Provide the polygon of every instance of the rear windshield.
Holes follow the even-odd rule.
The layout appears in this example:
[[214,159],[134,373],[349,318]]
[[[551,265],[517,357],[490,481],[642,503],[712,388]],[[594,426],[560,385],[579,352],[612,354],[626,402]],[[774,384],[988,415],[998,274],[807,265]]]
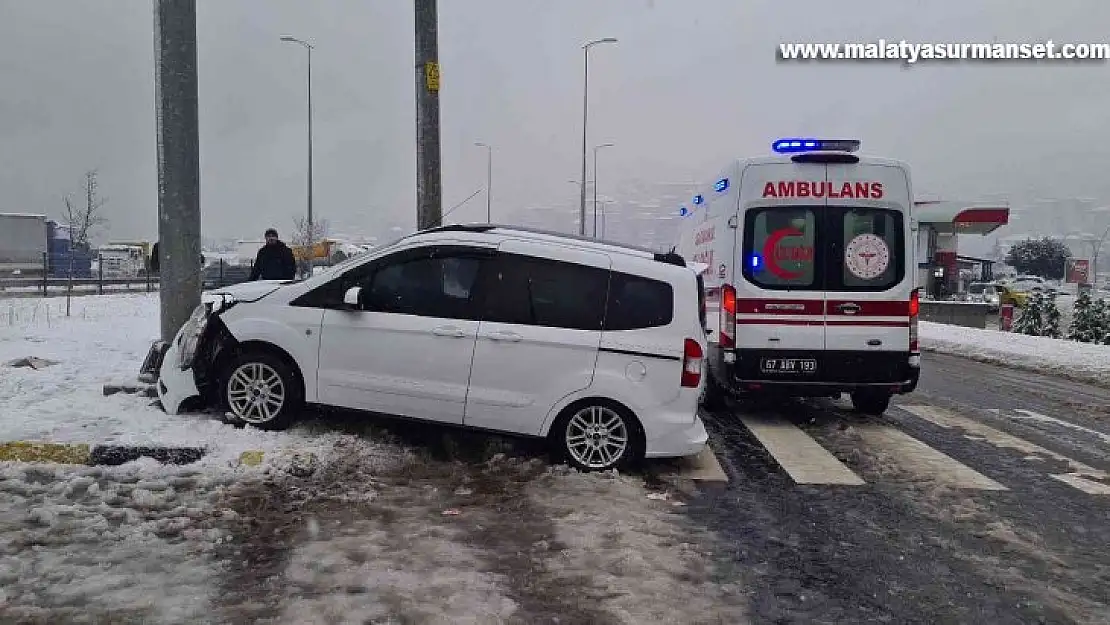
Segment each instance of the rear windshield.
[[772,207],[748,210],[745,220],[743,274],[750,282],[762,287],[772,289],[821,289],[820,260],[816,252],[817,247],[819,207]]
[[876,291],[887,290],[902,282],[906,274],[903,214],[895,210],[869,208],[810,206],[777,206],[749,209],[745,216],[742,275],[750,282],[765,289],[780,290]]
[[827,214],[830,222],[839,222],[839,236],[830,249],[830,279],[825,289],[831,291],[871,291],[886,290],[900,283],[905,276],[903,222],[901,213],[893,210],[866,208],[831,208]]
[[968,292],[971,294],[982,294],[986,289],[986,285],[979,283],[971,283],[968,288]]

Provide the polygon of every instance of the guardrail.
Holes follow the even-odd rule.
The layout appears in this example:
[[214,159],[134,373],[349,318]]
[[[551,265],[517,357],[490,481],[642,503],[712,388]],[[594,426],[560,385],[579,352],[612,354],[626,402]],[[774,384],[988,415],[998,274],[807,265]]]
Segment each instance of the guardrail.
[[997,314],[991,312],[992,305],[986,303],[921,300],[920,305],[920,320],[981,329],[986,329],[988,319]]
[[140,276],[121,278],[108,277],[100,278],[76,278],[52,277],[24,278],[0,278],[0,298],[38,297],[63,296],[67,294],[82,295],[127,292],[152,292],[158,289],[159,276]]

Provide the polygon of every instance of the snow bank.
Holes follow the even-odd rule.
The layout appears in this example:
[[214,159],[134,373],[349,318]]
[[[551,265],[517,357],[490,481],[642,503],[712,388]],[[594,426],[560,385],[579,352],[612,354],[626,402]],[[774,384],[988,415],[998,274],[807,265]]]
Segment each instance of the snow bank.
[[922,348],[928,351],[953,354],[987,362],[1048,373],[1104,385],[1110,385],[1110,346],[1081,343],[1074,341],[971,328],[921,321],[919,330]]
[[[307,422],[287,432],[265,432],[251,428],[235,428],[203,414],[168,416],[149,398],[122,393],[104,397],[103,384],[135,384],[139,368],[152,341],[159,336],[158,294],[139,294],[94,296],[72,299],[70,317],[65,317],[65,300],[52,299],[0,301],[0,441],[29,440],[42,442],[206,447],[209,451],[200,464],[229,466],[245,450],[263,450],[269,458],[289,449],[322,455],[348,436],[332,432],[314,432],[315,425]],[[9,361],[29,357],[47,359],[59,363],[40,369],[4,366]],[[399,448],[376,444],[368,453],[399,455]]]

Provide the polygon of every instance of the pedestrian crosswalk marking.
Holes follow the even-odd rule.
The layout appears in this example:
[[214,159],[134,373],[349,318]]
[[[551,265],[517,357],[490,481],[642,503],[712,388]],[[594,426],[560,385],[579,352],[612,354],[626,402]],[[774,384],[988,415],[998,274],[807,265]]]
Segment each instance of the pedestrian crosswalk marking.
[[1014,412],[1018,413],[1022,416],[1017,418],[1031,419],[1044,422],[1048,422],[1091,435],[1106,443],[1110,444],[1110,434],[1105,433],[1060,419],[1028,410],[1022,409],[1015,409]]
[[695,481],[720,482],[728,482],[729,480],[712,449],[707,444],[700,453],[693,457],[683,458],[678,462],[679,471],[678,476]]
[[862,485],[867,483],[802,430],[790,423],[741,414],[740,419],[743,424],[763,446],[786,473],[798,484],[847,485]]
[[910,473],[928,476],[930,480],[957,488],[996,491],[1008,490],[1005,486],[901,431],[893,427],[882,425],[862,424],[853,428],[867,445],[891,454],[891,460]]
[[1052,474],[1052,478],[1088,494],[1110,495],[1110,487],[1107,483],[1110,478],[1105,471],[1095,468],[974,420],[961,416],[942,408],[923,405],[900,405],[900,409],[928,422],[946,429],[960,429],[972,438],[985,441],[997,447],[1011,449],[1036,457],[1053,459],[1067,464],[1069,471],[1063,474]]
[[1094,495],[1110,495],[1110,485],[1090,480],[1085,478],[1078,474],[1072,473],[1068,474],[1062,474],[1052,475],[1053,478],[1077,489],[1087,494]]

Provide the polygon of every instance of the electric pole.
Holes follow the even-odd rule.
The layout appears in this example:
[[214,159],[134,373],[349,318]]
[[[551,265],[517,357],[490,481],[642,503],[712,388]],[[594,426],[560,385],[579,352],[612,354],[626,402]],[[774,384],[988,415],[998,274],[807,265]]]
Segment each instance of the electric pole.
[[197,56],[196,21],[196,0],[154,0],[156,108],[158,176],[158,194],[161,339],[170,342],[200,302],[201,286],[201,242]]
[[439,108],[440,69],[438,62],[438,50],[437,5],[436,0],[414,0],[415,14],[416,108],[417,192],[417,229],[421,230],[442,225],[441,185],[440,123]]

